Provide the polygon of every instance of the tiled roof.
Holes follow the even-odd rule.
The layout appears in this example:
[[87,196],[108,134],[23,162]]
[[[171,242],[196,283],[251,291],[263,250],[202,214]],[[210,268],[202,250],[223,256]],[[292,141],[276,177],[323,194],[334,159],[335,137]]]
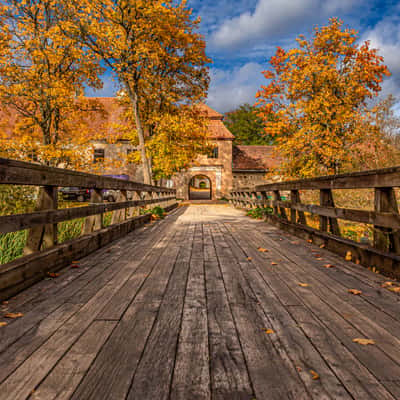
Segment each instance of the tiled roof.
[[[107,137],[115,136],[121,134],[117,132],[116,125],[122,125],[127,123],[123,115],[124,111],[124,107],[120,103],[116,97],[91,97],[87,99],[99,102],[104,110],[88,112],[87,117],[88,125],[94,134],[99,133]],[[199,104],[198,107],[207,114],[209,121],[209,137],[212,139],[226,139],[233,140],[234,136],[225,126],[222,121],[224,116],[204,104]],[[11,108],[7,110],[0,110],[0,128],[10,137],[11,137],[17,118],[17,113]]]
[[240,170],[258,170],[263,171],[268,170],[277,166],[281,163],[281,158],[276,156],[274,153],[274,146],[248,145],[250,146],[243,145],[233,146],[233,169]]
[[203,103],[201,103],[197,105],[197,108],[201,111],[207,114],[208,118],[212,120],[223,120],[223,115],[214,110],[207,105]]

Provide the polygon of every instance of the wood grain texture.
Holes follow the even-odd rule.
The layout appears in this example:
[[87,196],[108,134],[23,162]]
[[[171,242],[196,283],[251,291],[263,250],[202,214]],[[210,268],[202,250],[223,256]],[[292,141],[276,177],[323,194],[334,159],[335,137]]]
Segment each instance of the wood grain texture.
[[[4,311],[23,312],[23,316],[0,329],[0,400],[18,399],[43,400],[56,399],[205,400],[297,399],[334,400],[361,399],[392,400],[400,398],[400,296],[381,287],[385,278],[267,224],[244,216],[243,212],[230,207],[215,205],[195,205],[178,209],[162,221],[144,226],[80,261],[78,270],[66,270],[55,281],[43,281],[19,294],[3,307]],[[373,339],[376,344],[365,346],[352,342],[356,337]],[[361,289],[362,293],[359,297],[347,292],[349,288]],[[323,267],[327,262],[336,266],[329,269]]]

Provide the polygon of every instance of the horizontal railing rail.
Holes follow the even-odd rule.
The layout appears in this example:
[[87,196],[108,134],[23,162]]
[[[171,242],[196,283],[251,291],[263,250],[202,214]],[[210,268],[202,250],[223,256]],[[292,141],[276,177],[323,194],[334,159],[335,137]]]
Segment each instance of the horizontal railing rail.
[[[22,186],[26,185],[40,187],[37,195],[35,212],[0,216],[0,235],[29,229],[23,257],[0,266],[0,299],[14,293],[30,284],[46,271],[61,268],[77,257],[81,257],[122,236],[151,219],[148,209],[158,205],[169,211],[177,205],[175,189],[156,186],[114,178],[46,166],[25,162],[0,158],[0,185]],[[89,204],[85,206],[65,208],[59,208],[60,188],[66,187],[85,189],[89,197]],[[58,224],[63,222],[83,218],[81,235],[68,242],[60,244],[58,234]],[[103,200],[105,190],[111,191],[115,201],[107,203]],[[112,211],[110,224],[105,227],[104,214]],[[54,255],[54,248],[58,253],[58,259]]]
[[[400,276],[400,218],[395,189],[400,187],[400,167],[389,168],[306,179],[259,185],[253,187],[239,188],[231,191],[230,201],[235,207],[252,208],[261,207],[270,209],[265,215],[267,220],[291,232],[313,241],[347,257],[358,263],[381,270],[398,277]],[[350,190],[373,189],[374,193],[374,210],[335,207],[333,190]],[[368,224],[373,226],[373,236],[372,240],[361,243],[343,237],[338,220],[350,221],[361,224]],[[301,198],[305,192],[319,190],[319,204],[303,204]],[[307,223],[306,213],[318,216],[319,220],[318,228],[312,227]],[[284,202],[284,193],[289,199]]]

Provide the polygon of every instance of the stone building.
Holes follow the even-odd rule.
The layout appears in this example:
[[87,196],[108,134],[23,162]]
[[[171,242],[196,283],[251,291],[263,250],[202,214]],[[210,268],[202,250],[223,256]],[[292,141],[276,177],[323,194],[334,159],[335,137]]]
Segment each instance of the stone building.
[[[274,156],[272,146],[233,146],[234,135],[227,129],[223,122],[223,116],[203,103],[200,107],[208,119],[209,140],[214,147],[212,152],[208,155],[199,155],[190,168],[176,174],[170,179],[162,181],[162,185],[177,188],[177,197],[185,200],[208,199],[215,200],[228,197],[231,188],[251,186],[267,182],[266,177],[267,172],[281,161]],[[93,163],[97,164],[95,169],[97,174],[110,175],[123,175],[131,180],[139,182],[143,181],[143,176],[141,168],[138,164],[127,162],[126,157],[129,153],[136,150],[135,146],[121,134],[121,127],[130,130],[124,117],[124,110],[117,98],[98,97],[93,99],[102,104],[104,112],[92,112],[87,115],[90,128],[97,134],[98,139],[92,141],[88,151],[93,151]],[[14,115],[13,118],[7,118],[6,126],[11,140],[15,121]]]
[[227,197],[232,188],[255,185],[267,182],[266,175],[270,168],[275,167],[280,160],[273,156],[273,146],[233,146],[234,135],[229,131],[223,123],[223,116],[206,105],[201,105],[202,109],[206,112],[209,120],[209,138],[214,147],[213,153],[208,156],[200,155],[189,169],[176,174],[172,179],[173,186],[177,188],[177,197],[187,200],[210,199],[214,200]]

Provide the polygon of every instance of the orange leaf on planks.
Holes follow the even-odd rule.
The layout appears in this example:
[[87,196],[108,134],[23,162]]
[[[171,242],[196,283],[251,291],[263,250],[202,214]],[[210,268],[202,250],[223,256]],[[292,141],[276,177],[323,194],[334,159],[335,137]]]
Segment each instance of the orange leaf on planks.
[[312,379],[314,380],[318,380],[320,377],[318,373],[313,370],[310,370],[310,374],[312,375]]
[[25,314],[21,313],[8,313],[4,314],[4,317],[7,318],[14,319],[22,317]]
[[375,344],[375,341],[371,339],[361,338],[356,338],[352,340],[352,341],[361,345],[368,345],[372,344],[371,345]]

